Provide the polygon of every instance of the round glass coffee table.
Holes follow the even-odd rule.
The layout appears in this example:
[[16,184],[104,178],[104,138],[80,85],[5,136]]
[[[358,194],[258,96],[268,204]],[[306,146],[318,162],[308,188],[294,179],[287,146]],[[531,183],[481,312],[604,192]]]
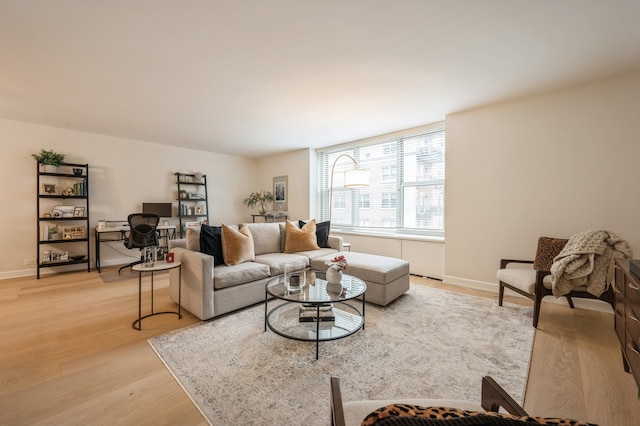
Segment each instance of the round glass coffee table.
[[[324,272],[318,271],[308,271],[291,275],[297,276],[300,284],[295,288],[287,284],[291,283],[289,274],[286,284],[284,276],[274,277],[265,284],[265,321],[264,330],[267,331],[267,327],[277,334],[290,339],[316,342],[316,359],[318,359],[320,342],[344,338],[364,328],[365,320],[365,298],[366,284],[359,278],[344,274],[340,284],[328,284]],[[362,309],[347,302],[362,296]]]

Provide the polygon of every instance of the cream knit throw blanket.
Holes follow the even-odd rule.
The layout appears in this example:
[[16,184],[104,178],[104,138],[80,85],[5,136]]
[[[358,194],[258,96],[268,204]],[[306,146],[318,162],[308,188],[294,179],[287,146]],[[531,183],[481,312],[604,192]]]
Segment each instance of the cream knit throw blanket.
[[586,286],[588,292],[599,297],[608,287],[614,278],[614,264],[615,258],[624,257],[631,258],[633,254],[629,243],[611,232],[600,230],[592,230],[578,233],[571,237],[559,255],[555,257],[551,270],[552,288],[554,296],[559,297],[567,294],[573,289],[580,286]]

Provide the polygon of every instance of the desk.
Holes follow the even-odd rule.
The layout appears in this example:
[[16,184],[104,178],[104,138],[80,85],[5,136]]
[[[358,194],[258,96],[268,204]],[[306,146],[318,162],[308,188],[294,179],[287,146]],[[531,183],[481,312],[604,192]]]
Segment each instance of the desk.
[[[139,316],[137,320],[132,323],[132,327],[137,330],[141,330],[141,323],[142,319],[155,315],[164,314],[177,314],[179,319],[182,319],[181,312],[181,262],[174,262],[168,263],[164,261],[156,261],[151,267],[143,264],[134,265],[131,269],[139,273]],[[154,298],[153,294],[154,290],[154,271],[163,271],[172,269],[174,268],[179,268],[179,291],[178,312],[172,311],[154,312],[153,302]],[[151,272],[151,313],[142,317],[141,299],[142,286],[142,272]]]
[[286,214],[252,214],[252,219],[254,224],[256,221],[256,217],[260,217],[264,218],[264,222],[269,222],[267,221],[275,222],[279,219],[283,218],[285,222],[286,221],[288,217]]
[[[95,245],[96,267],[97,271],[101,273],[100,258],[100,242],[123,241],[127,239],[127,233],[131,228],[127,225],[118,226],[106,227],[102,229],[94,228],[95,240]],[[160,238],[173,239],[175,238],[176,225],[159,225],[157,228],[160,233]],[[102,234],[118,234],[118,236],[107,239],[102,238]]]

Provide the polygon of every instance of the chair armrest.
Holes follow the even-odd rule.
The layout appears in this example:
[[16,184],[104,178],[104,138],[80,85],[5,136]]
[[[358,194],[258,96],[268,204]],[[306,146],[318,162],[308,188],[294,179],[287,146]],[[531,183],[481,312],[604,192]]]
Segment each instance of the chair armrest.
[[501,259],[500,262],[500,269],[502,269],[506,268],[509,263],[519,263],[528,264],[532,264],[535,262],[532,260],[526,260],[508,259]]
[[331,392],[331,426],[345,426],[345,420],[341,394],[340,387],[340,382],[338,377],[333,376],[330,378]]
[[501,406],[510,414],[518,416],[528,416],[527,412],[492,378],[489,376],[484,376],[482,380],[481,400],[481,404],[484,409],[488,411],[498,412]]

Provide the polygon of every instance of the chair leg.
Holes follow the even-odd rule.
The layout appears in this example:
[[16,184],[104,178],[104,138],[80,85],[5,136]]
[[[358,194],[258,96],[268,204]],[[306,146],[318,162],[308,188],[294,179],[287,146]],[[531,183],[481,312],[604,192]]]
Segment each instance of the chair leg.
[[503,305],[504,289],[505,291],[504,285],[500,280],[499,287],[499,306],[501,306]]
[[533,321],[533,323],[534,328],[537,328],[540,312],[541,308],[541,304],[543,296],[536,293],[534,297]]

